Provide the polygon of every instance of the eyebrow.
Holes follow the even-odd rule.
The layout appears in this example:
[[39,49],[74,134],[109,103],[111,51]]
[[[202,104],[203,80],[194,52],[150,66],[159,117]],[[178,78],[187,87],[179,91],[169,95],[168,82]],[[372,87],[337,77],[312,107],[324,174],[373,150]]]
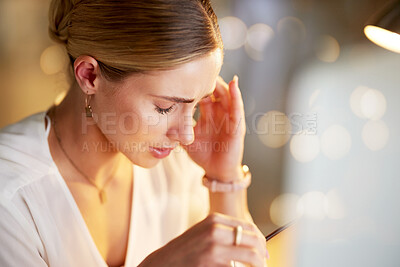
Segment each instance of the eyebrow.
[[[152,96],[164,99],[172,102],[181,103],[190,103],[194,102],[195,99],[191,99],[178,97],[172,96],[166,96],[150,95]],[[212,93],[210,93],[206,95],[201,99],[204,99],[212,95]]]

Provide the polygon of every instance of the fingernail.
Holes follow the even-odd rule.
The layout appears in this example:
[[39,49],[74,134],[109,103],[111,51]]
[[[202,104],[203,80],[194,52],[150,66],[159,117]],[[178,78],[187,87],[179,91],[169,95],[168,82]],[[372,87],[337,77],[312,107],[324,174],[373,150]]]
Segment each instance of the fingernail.
[[237,86],[238,84],[238,76],[236,75],[234,75],[233,80],[236,84]]

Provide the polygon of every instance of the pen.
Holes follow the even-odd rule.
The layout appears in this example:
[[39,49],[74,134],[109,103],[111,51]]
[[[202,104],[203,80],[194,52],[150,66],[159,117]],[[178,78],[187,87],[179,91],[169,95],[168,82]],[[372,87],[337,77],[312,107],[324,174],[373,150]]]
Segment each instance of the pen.
[[274,231],[265,237],[267,242],[269,240],[284,230],[293,225],[296,221],[297,220],[294,220],[278,228]]

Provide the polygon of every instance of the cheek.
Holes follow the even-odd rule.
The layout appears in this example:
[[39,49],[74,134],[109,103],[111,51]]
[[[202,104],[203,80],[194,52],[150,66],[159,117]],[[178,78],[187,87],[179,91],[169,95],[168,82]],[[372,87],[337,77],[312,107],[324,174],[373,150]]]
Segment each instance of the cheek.
[[157,135],[162,135],[166,133],[168,129],[168,117],[166,116],[162,116],[146,114],[142,117],[141,132],[150,136],[154,137]]
[[158,114],[152,114],[149,112],[144,112],[137,111],[133,112],[125,112],[120,114],[119,123],[119,134],[124,135],[128,135],[135,138],[137,142],[148,140],[158,140],[164,135],[165,135],[168,129],[168,121],[167,117],[161,116],[156,115]]
[[140,115],[134,112],[125,112],[120,114],[118,121],[118,126],[119,130],[122,134],[131,135],[139,132],[140,130],[141,120]]
[[138,99],[131,99],[129,102],[127,97],[126,101],[120,102],[116,107],[117,112],[118,116],[118,133],[125,135],[139,135],[145,130],[146,126],[149,122],[148,123],[149,112],[144,105],[139,102],[141,101],[135,101]]
[[[163,139],[172,123],[176,120],[175,115],[159,115],[154,109],[153,105],[148,103],[144,103],[144,101],[136,101],[139,99],[132,99],[128,102],[128,98],[124,101],[120,102],[114,106],[114,112],[109,112],[108,107],[104,106],[98,122],[102,132],[110,139],[114,141],[121,140],[139,142],[145,142]],[[109,116],[105,119],[100,119],[103,115],[113,113],[113,116]]]

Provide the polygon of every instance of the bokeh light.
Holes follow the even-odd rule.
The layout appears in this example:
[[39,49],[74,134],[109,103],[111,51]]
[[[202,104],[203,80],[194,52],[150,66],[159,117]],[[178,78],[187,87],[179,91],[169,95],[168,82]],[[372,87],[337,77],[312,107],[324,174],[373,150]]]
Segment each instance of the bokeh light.
[[361,107],[361,100],[363,96],[370,88],[363,86],[359,86],[355,89],[354,89],[350,96],[350,105],[351,109],[355,115],[361,118],[366,118],[363,113]]
[[360,105],[361,111],[364,116],[369,119],[376,120],[378,120],[385,114],[386,110],[386,99],[384,95],[378,90],[372,89],[368,89],[368,90],[364,92],[360,100]]
[[303,163],[312,161],[313,159],[317,157],[320,151],[320,142],[318,136],[307,131],[305,130],[296,133],[292,138],[290,144],[290,151],[292,156],[298,161]]
[[265,24],[259,23],[260,24],[255,24],[250,27],[247,33],[247,43],[255,50],[261,52],[265,50],[265,48],[273,37],[274,33],[273,29],[269,26]]
[[287,143],[290,138],[291,129],[291,125],[290,121],[286,115],[280,111],[272,110],[263,115],[259,120],[257,124],[257,130],[258,136],[262,142],[264,144],[268,147],[273,148],[277,148],[281,147]]
[[295,17],[288,16],[283,18],[278,21],[277,28],[278,33],[283,36],[287,37],[290,42],[293,43],[297,43],[305,39],[306,33],[306,29],[303,22],[299,19]]
[[310,219],[321,220],[325,218],[325,209],[326,195],[321,192],[316,191],[312,191],[304,194],[300,199],[298,203],[298,208],[303,210],[304,216]]
[[249,29],[248,28],[245,49],[248,55],[253,59],[257,61],[263,60],[263,53],[266,48],[274,36],[274,32],[272,28],[265,24],[260,23],[252,25]]
[[318,59],[322,60],[321,61],[330,63],[335,62],[338,58],[340,54],[340,46],[337,40],[333,37],[329,35],[324,35],[319,38],[319,39],[316,44],[315,52]]
[[66,65],[67,59],[65,51],[60,45],[54,45],[45,49],[42,53],[40,57],[40,66],[42,70],[45,74],[51,75],[63,71],[63,70]]
[[326,216],[332,219],[341,219],[345,217],[345,206],[343,201],[335,189],[330,190],[325,196],[324,208]]
[[400,53],[400,35],[398,34],[382,28],[370,25],[369,25],[364,28],[364,32],[368,39],[378,45],[394,52]]
[[332,125],[325,130],[321,136],[321,150],[324,155],[330,159],[335,160],[339,159],[345,156],[349,152],[351,145],[351,137],[347,129],[340,125]]
[[298,202],[300,198],[297,194],[286,193],[278,196],[273,200],[270,207],[270,212],[269,210],[271,220],[275,225],[280,226],[290,222],[295,219],[301,216],[301,210],[298,209]]
[[377,121],[369,120],[364,126],[362,130],[362,139],[367,148],[373,151],[381,150],[381,149],[385,147],[388,142],[389,138],[389,130],[385,122],[381,121]]
[[66,90],[63,91],[57,95],[54,101],[55,106],[56,105],[59,105],[65,97],[68,91]]
[[233,50],[237,49],[241,47],[245,44],[247,35],[247,27],[243,21],[236,17],[231,16],[227,16],[219,20],[219,25],[222,39],[224,44],[224,48],[228,50]]

